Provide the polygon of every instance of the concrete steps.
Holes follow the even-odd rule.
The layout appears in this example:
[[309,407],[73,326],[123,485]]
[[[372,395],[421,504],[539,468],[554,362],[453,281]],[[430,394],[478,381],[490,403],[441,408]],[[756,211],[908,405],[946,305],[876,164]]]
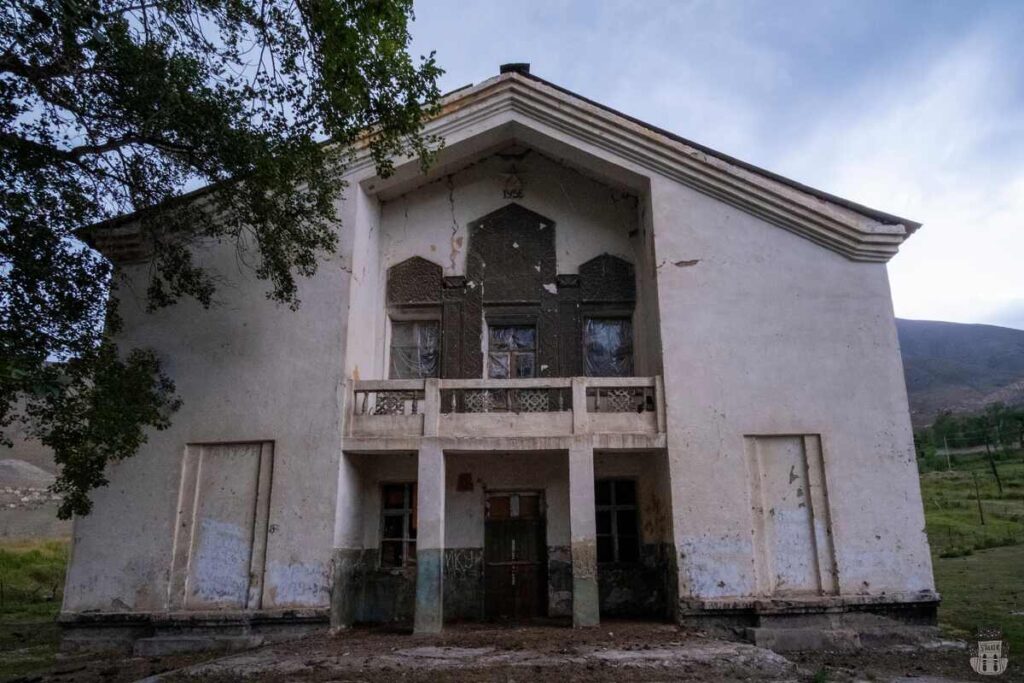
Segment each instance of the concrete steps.
[[209,651],[236,651],[250,649],[264,645],[267,641],[263,636],[257,635],[160,635],[152,637],[139,639],[134,642],[133,651],[135,656],[148,657],[164,656],[174,654]]
[[827,651],[848,652],[863,649],[887,648],[902,645],[920,645],[938,640],[942,637],[937,627],[932,626],[912,625],[879,615],[859,613],[809,615],[762,616],[755,627],[745,628],[744,635],[752,644],[781,653],[797,651]]

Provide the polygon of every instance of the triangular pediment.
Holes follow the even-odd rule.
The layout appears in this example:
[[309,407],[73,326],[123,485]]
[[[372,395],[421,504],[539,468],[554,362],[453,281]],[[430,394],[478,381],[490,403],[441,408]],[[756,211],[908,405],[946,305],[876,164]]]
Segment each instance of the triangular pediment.
[[[370,193],[392,193],[441,178],[509,144],[526,144],[574,168],[583,169],[606,182],[640,192],[648,191],[650,178],[656,175],[678,182],[858,261],[886,262],[896,253],[902,241],[920,226],[915,222],[871,209],[801,184],[703,147],[593,102],[528,74],[510,72],[445,97],[439,115],[429,122],[426,131],[447,141],[438,164],[425,175],[413,160],[397,166],[397,172],[388,180],[367,176],[364,185]],[[366,170],[373,166],[368,156],[363,160]]]

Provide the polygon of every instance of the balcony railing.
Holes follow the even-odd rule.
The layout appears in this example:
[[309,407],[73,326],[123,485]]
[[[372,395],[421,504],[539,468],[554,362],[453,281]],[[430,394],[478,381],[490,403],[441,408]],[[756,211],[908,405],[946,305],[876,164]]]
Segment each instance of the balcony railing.
[[348,435],[365,437],[418,436],[557,436],[577,434],[636,433],[654,434],[664,432],[663,388],[660,377],[608,378],[575,377],[507,380],[474,379],[383,380],[354,382],[347,431]]

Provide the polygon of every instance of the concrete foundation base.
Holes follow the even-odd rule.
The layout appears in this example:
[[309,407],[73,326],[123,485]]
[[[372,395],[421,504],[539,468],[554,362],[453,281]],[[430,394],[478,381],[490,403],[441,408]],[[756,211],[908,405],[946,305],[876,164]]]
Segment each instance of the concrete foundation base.
[[779,628],[767,628],[763,627],[746,629],[746,639],[753,644],[778,652],[825,650],[834,651],[854,651],[861,648],[861,642],[857,631],[850,629]]
[[249,649],[266,643],[294,639],[328,627],[328,610],[319,610],[293,610],[264,612],[100,614],[62,614],[58,620],[63,630],[61,648],[65,651],[109,651],[140,656],[159,656],[184,652]]

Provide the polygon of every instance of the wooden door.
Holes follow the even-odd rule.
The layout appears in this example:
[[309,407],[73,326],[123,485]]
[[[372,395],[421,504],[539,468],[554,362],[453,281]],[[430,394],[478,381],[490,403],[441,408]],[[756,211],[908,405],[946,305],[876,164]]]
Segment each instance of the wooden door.
[[542,495],[537,492],[493,493],[488,495],[485,528],[485,610],[487,618],[522,620],[546,615],[547,562],[546,553],[546,532]]

